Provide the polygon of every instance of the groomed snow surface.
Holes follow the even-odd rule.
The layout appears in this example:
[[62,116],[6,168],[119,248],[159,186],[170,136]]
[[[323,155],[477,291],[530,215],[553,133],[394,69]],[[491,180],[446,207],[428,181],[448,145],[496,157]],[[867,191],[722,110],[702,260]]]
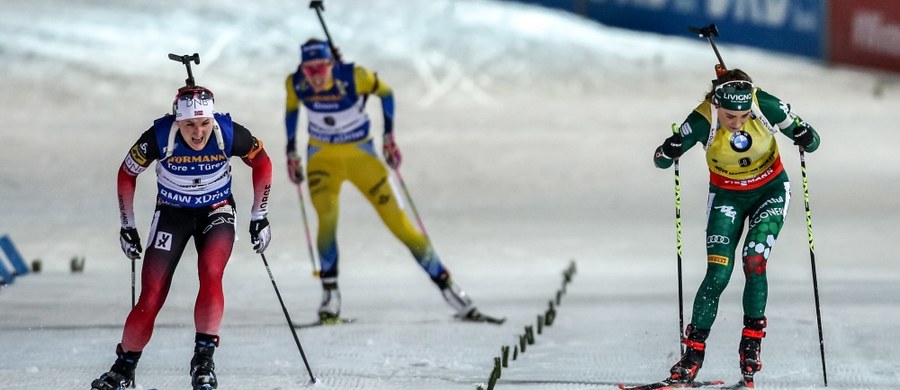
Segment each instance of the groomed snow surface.
[[[614,29],[563,13],[505,2],[464,0],[327,2],[325,16],[330,32],[346,57],[375,70],[396,92],[398,142],[404,154],[403,176],[439,254],[456,279],[484,312],[509,318],[503,326],[459,322],[403,246],[391,236],[363,197],[349,184],[342,195],[339,233],[343,314],[357,323],[297,331],[320,389],[473,389],[487,380],[503,346],[514,346],[563,286],[563,272],[573,259],[578,269],[561,300],[555,321],[503,371],[495,389],[614,389],[616,384],[661,380],[679,353],[673,173],[652,167],[651,154],[675,122],[680,122],[705,94],[715,58],[707,43],[691,36],[669,37]],[[83,389],[111,365],[131,301],[131,267],[119,250],[115,173],[128,148],[154,119],[168,110],[185,68],[167,59],[167,53],[202,55],[194,76],[216,93],[218,110],[230,113],[265,142],[275,168],[270,217],[274,240],[265,255],[290,314],[296,322],[313,321],[320,296],[319,281],[312,277],[297,193],[284,174],[283,79],[298,63],[298,44],[322,31],[306,2],[170,1],[139,2],[4,0],[0,17],[0,118],[0,233],[9,234],[27,261],[41,259],[44,269],[0,290],[0,389]],[[892,244],[898,241],[900,167],[894,159],[898,136],[892,124],[900,91],[896,76],[837,67],[733,45],[719,45],[728,65],[748,71],[759,85],[788,102],[822,134],[822,147],[807,158],[828,383],[833,389],[886,389],[897,388],[900,332],[897,298],[900,267]],[[309,378],[260,257],[251,250],[246,230],[251,199],[249,169],[233,160],[240,237],[225,275],[226,311],[216,360],[220,389],[305,389]],[[769,264],[768,330],[763,346],[764,370],[756,376],[761,389],[824,388],[798,154],[787,138],[779,138],[783,158],[793,184],[789,217]],[[192,311],[197,288],[195,252],[190,247],[181,262],[171,291],[137,371],[138,388],[186,389],[194,334]],[[705,268],[704,236],[707,173],[700,149],[690,151],[681,162],[685,322]],[[699,378],[737,381],[743,275],[738,269],[723,297]],[[155,177],[151,171],[139,176],[136,210],[141,235],[147,234],[155,195]],[[72,255],[86,258],[82,274],[68,270]],[[381,129],[379,101],[370,100],[374,129]],[[307,203],[311,226],[317,226],[312,206]],[[721,34],[740,34],[720,25]]]

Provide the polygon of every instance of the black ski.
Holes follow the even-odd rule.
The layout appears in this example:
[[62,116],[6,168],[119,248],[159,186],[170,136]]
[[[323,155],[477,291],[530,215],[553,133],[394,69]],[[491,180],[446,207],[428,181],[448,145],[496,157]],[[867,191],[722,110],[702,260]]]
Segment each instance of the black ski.
[[698,388],[710,386],[716,386],[723,385],[724,381],[720,380],[704,381],[697,381],[686,383],[673,382],[667,379],[658,382],[647,384],[630,386],[623,384],[619,384],[619,390],[664,390],[688,388]]
[[462,321],[469,322],[488,323],[500,325],[506,321],[506,317],[495,317],[482,313],[476,309],[473,309],[464,316],[459,317]]
[[357,321],[352,318],[339,318],[341,319],[324,321],[318,320],[307,323],[294,323],[292,327],[299,329],[316,327],[323,326],[334,326],[353,323]]
[[749,381],[741,380],[737,382],[737,383],[725,386],[719,387],[719,389],[734,390],[740,390],[753,389],[755,388],[753,380]]

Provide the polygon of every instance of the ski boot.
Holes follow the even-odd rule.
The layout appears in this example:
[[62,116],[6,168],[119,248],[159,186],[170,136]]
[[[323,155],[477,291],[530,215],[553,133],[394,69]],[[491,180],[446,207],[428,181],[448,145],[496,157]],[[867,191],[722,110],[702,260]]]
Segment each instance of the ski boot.
[[739,348],[740,366],[742,377],[742,383],[745,388],[754,388],[754,374],[762,369],[761,354],[761,340],[766,336],[763,330],[767,324],[766,317],[758,318],[751,318],[744,316],[744,326]]
[[213,360],[213,356],[215,349],[218,345],[219,340],[218,336],[200,333],[197,333],[195,339],[195,345],[193,358],[191,360],[190,374],[191,374],[193,390],[209,390],[217,388],[217,380],[215,372],[215,365]]
[[443,297],[448,304],[456,311],[456,317],[462,319],[475,320],[479,313],[470,297],[457,285],[449,278],[449,275],[445,275],[436,282],[440,289]]
[[504,323],[506,319],[505,317],[496,317],[480,312],[475,306],[471,298],[457,285],[448,277],[443,277],[435,282],[440,287],[442,295],[447,302],[456,312],[455,317],[463,321],[469,322],[490,323],[500,325]]
[[318,311],[319,321],[324,324],[334,324],[340,322],[341,295],[336,283],[323,283],[323,289],[322,300]]
[[679,360],[670,370],[670,376],[666,381],[670,383],[686,384],[694,381],[699,370],[702,366],[705,355],[705,340],[709,337],[710,329],[697,329],[690,323],[685,330],[685,336],[682,341],[686,348],[684,353]]
[[119,343],[116,349],[117,359],[108,372],[105,373],[91,383],[91,390],[123,390],[133,385],[135,376],[135,369],[142,352],[125,352]]

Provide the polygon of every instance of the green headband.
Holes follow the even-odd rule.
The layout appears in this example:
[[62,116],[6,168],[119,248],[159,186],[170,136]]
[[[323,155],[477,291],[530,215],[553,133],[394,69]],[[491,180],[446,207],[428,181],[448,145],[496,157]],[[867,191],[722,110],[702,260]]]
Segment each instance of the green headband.
[[744,111],[751,110],[753,85],[749,82],[741,80],[734,80],[722,84],[716,87],[714,95],[717,103],[724,109],[736,111]]

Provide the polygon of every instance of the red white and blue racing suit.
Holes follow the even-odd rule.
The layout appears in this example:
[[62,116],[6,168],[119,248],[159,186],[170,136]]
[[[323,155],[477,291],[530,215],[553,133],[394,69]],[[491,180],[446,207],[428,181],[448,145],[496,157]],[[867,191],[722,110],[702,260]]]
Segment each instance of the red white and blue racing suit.
[[191,149],[174,126],[174,116],[166,115],[156,120],[153,126],[142,134],[126,156],[118,172],[118,194],[121,224],[125,228],[135,228],[133,202],[137,176],[157,160],[157,203],[150,229],[141,274],[141,291],[139,299],[126,320],[121,343],[123,351],[141,352],[151,338],[156,318],[166,299],[176,267],[189,241],[193,237],[198,257],[199,288],[194,310],[194,320],[197,333],[217,335],[223,317],[224,303],[222,280],[224,269],[230,257],[235,237],[235,203],[231,190],[231,157],[237,156],[252,169],[254,197],[250,218],[263,218],[267,213],[267,205],[271,182],[271,163],[261,141],[257,139],[244,127],[232,121],[230,115],[215,113],[214,119],[219,129],[211,133],[207,146],[198,151]]

